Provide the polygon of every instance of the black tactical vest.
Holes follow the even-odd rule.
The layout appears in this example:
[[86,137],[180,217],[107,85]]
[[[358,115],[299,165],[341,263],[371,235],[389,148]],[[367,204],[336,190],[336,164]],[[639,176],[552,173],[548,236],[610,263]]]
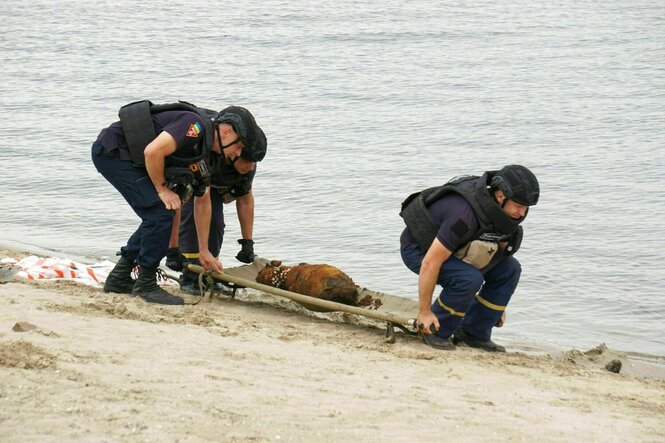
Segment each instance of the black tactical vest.
[[167,162],[174,166],[187,166],[198,162],[203,159],[209,158],[214,141],[214,130],[212,119],[216,113],[210,110],[203,109],[182,101],[176,103],[156,105],[146,99],[128,104],[120,108],[119,115],[131,158],[135,166],[141,167],[145,166],[144,150],[157,136],[152,118],[152,114],[168,111],[188,111],[198,114],[203,122],[203,136],[198,144],[194,148],[184,152],[175,152],[167,157]]
[[496,171],[489,171],[480,176],[464,176],[454,178],[442,186],[434,187],[409,195],[402,204],[400,215],[404,220],[411,235],[423,251],[427,251],[436,237],[439,227],[432,219],[427,208],[433,203],[448,194],[453,192],[459,194],[470,204],[479,223],[479,228],[472,240],[479,239],[498,242],[506,240],[518,231],[519,222],[508,216],[496,202],[487,187]]

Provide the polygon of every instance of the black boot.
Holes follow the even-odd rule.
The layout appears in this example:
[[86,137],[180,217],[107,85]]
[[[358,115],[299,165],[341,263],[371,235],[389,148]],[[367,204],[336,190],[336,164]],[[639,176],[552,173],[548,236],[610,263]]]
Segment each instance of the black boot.
[[135,282],[131,277],[131,273],[135,265],[134,263],[128,260],[124,256],[120,256],[120,258],[115,266],[106,279],[103,290],[105,292],[132,294],[133,289]]
[[193,272],[188,270],[185,266],[183,271],[179,279],[180,289],[184,292],[191,294],[200,295],[199,282],[198,280],[199,274]]
[[455,344],[463,343],[470,347],[477,348],[490,352],[506,352],[505,347],[497,344],[490,340],[482,340],[471,335],[467,332],[459,325],[454,331],[452,341]]
[[183,271],[183,257],[180,252],[178,246],[173,248],[169,248],[167,252],[166,259],[166,263],[165,261],[166,266],[174,271],[179,272]]
[[428,345],[436,349],[445,350],[451,350],[455,349],[455,345],[450,338],[443,339],[433,334],[432,335],[428,335],[422,332],[418,332],[423,341]]
[[156,278],[157,268],[148,268],[141,266],[139,272],[139,276],[135,283],[132,293],[140,297],[147,302],[170,305],[184,305],[182,297],[174,296],[157,285]]

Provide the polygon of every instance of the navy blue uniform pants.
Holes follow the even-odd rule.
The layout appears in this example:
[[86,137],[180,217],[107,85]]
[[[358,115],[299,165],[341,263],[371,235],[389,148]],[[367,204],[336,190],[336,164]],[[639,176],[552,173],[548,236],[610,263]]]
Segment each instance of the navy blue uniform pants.
[[122,256],[129,260],[147,268],[157,268],[167,253],[170,235],[173,223],[174,211],[167,210],[157,193],[145,169],[134,167],[131,161],[121,159],[117,156],[106,154],[100,142],[95,142],[91,148],[92,160],[97,170],[118,190],[142,221],[138,228],[121,249]]
[[[487,340],[491,338],[492,329],[499,320],[518,284],[521,272],[521,266],[513,256],[505,256],[493,267],[483,274],[477,269],[452,255],[441,267],[437,281],[443,288],[439,296],[433,301],[432,310],[440,323],[440,328],[436,335],[442,338],[450,337],[455,328],[460,324],[464,330],[473,336],[482,340]],[[422,261],[426,255],[417,245],[411,244],[401,250],[403,262],[414,273],[419,274]]]
[[[198,245],[198,238],[196,230],[193,206],[193,200],[189,200],[181,209],[181,222],[179,234],[179,248],[182,254],[189,260],[198,263],[199,248]],[[225,226],[223,210],[222,194],[216,189],[210,188],[211,206],[211,217],[208,244],[208,249],[214,257],[218,257],[220,253],[223,240]]]

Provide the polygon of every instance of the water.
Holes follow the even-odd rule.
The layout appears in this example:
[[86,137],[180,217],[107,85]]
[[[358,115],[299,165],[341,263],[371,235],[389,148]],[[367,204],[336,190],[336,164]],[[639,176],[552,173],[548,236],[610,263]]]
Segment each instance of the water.
[[[144,97],[159,103],[183,99],[213,109],[236,103],[251,109],[269,137],[268,157],[260,164],[254,190],[257,204],[255,227],[256,251],[263,257],[334,264],[349,273],[359,285],[415,299],[417,278],[400,263],[398,238],[404,225],[396,213],[404,196],[462,173],[479,173],[511,163],[525,163],[540,177],[542,198],[524,223],[526,237],[518,256],[523,266],[522,280],[510,306],[502,336],[584,349],[602,342],[621,350],[665,355],[663,288],[665,193],[661,174],[665,167],[665,9],[661,1],[564,1],[551,4],[529,0],[503,3],[416,1],[339,1],[332,4],[270,0],[228,5],[198,1],[126,1],[89,3],[39,0],[26,3],[2,2],[0,37],[0,193],[3,206],[0,239],[95,259],[112,256],[137,225],[137,219],[114,189],[96,172],[89,159],[89,148],[100,129],[115,120],[119,106]],[[227,235],[221,261],[234,266],[239,230],[232,206],[227,208]]]

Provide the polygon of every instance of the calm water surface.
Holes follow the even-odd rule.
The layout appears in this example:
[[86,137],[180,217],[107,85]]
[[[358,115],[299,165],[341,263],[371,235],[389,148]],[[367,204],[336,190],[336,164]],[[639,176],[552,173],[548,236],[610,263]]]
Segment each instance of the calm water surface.
[[[251,109],[269,137],[269,154],[260,165],[254,189],[257,204],[255,234],[257,254],[290,262],[328,262],[348,272],[358,284],[415,299],[417,277],[403,266],[399,257],[399,237],[403,224],[397,213],[404,196],[462,173],[479,173],[511,163],[526,164],[540,177],[542,198],[524,223],[526,237],[518,256],[523,266],[522,280],[508,310],[509,320],[501,336],[585,349],[603,342],[620,350],[665,355],[664,317],[665,205],[665,8],[661,1],[564,1],[553,4],[526,0],[506,3],[416,1],[320,2],[264,0],[230,8],[201,1],[92,2],[38,0],[26,3],[6,3],[0,10],[0,116],[0,149],[1,241],[33,245],[94,260],[112,256],[137,226],[137,219],[118,194],[95,170],[89,159],[89,147],[100,129],[115,120],[119,106],[144,97],[158,103],[183,99],[214,109],[237,103]],[[234,266],[239,230],[232,206],[227,208],[227,237],[221,261]]]

